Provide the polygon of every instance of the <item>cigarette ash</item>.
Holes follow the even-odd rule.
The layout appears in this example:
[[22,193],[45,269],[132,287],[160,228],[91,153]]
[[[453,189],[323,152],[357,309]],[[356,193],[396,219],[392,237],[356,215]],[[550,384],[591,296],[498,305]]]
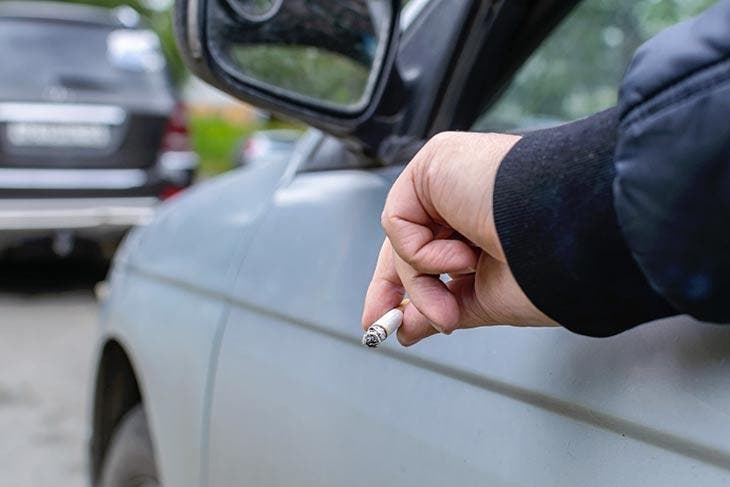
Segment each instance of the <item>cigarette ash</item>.
[[384,327],[377,325],[371,325],[365,333],[362,339],[362,344],[366,346],[371,348],[375,348],[387,338],[387,333]]

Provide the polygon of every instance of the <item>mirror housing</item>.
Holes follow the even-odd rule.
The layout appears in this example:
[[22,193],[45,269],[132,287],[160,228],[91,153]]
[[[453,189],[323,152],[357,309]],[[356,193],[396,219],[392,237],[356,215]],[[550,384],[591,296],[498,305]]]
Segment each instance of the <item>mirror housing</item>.
[[400,0],[175,0],[175,30],[179,48],[187,65],[196,75],[230,95],[268,111],[297,119],[336,135],[352,134],[372,118],[382,99],[386,86],[395,82],[401,85],[397,72],[393,68],[399,33]]

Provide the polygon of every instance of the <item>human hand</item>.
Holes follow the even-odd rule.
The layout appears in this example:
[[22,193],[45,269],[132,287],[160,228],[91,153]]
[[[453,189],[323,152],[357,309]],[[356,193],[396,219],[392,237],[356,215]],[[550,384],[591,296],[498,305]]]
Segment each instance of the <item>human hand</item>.
[[[414,158],[395,182],[387,198],[381,221],[387,236],[382,246],[377,265],[366,296],[362,319],[363,330],[379,317],[399,304],[407,291],[411,301],[405,310],[403,323],[398,332],[398,340],[405,346],[413,345],[422,339],[439,332],[449,334],[457,329],[500,324],[543,326],[553,326],[555,322],[538,310],[520,288],[508,267],[497,233],[493,214],[492,197],[497,171],[502,160],[521,137],[512,135],[447,132],[434,136]],[[439,279],[440,274],[449,274],[452,279],[446,284]]]

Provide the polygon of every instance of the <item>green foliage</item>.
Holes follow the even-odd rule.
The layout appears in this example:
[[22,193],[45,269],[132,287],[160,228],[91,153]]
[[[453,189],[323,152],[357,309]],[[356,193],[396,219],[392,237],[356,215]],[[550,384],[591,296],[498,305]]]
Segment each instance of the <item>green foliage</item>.
[[160,10],[148,8],[146,3],[141,0],[60,0],[64,2],[92,5],[108,8],[114,8],[126,5],[132,7],[144,17],[151,27],[160,36],[162,47],[168,61],[172,76],[176,83],[180,84],[185,78],[186,74],[186,70],[181,60],[175,44],[172,23],[172,8],[165,8]]
[[266,121],[233,122],[216,115],[197,115],[190,117],[190,124],[193,147],[201,159],[200,173],[204,177],[212,176],[232,169],[236,150],[240,149],[241,143],[256,130],[287,128],[301,128],[290,123],[276,120]]
[[481,130],[507,130],[553,124],[580,118],[609,107],[616,103],[618,86],[635,51],[643,42],[661,30],[702,11],[715,2],[712,0],[584,0],[582,4],[557,28],[520,71],[500,101],[475,127]]
[[190,125],[193,147],[201,159],[201,173],[205,176],[210,176],[230,170],[233,166],[234,153],[241,140],[259,128],[260,124],[254,122],[248,123],[234,123],[215,116],[190,116]]
[[182,61],[175,42],[172,21],[172,9],[167,9],[151,16],[150,18],[153,29],[157,32],[161,40],[163,50],[168,61],[171,73],[173,78],[177,84],[181,84],[185,79],[187,75],[187,69]]

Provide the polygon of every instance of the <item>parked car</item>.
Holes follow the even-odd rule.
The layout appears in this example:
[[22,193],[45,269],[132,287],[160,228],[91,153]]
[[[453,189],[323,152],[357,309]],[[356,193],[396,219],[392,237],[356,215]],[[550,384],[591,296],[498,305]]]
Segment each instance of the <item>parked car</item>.
[[136,12],[129,8],[113,10],[70,4],[22,1],[0,3],[0,88],[0,250],[31,240],[50,239],[57,254],[64,255],[72,251],[77,238],[89,239],[112,248],[130,226],[148,222],[159,201],[190,185],[197,165],[197,157],[190,149],[185,109],[176,96],[157,35],[144,26]]
[[260,163],[266,163],[272,157],[276,157],[281,154],[291,154],[302,134],[300,130],[286,129],[275,129],[271,130],[263,130],[257,131],[247,138],[243,139],[238,145],[235,152],[234,159],[234,166],[239,167],[246,167]]
[[360,312],[382,238],[379,216],[389,187],[421,140],[446,129],[494,130],[501,127],[577,118],[615,103],[615,89],[636,46],[656,31],[702,8],[707,2],[652,0],[489,2],[474,0],[410,0],[401,12],[395,0],[328,0],[249,2],[242,0],[177,0],[176,15],[179,43],[189,66],[208,81],[239,98],[318,127],[298,142],[294,154],[205,182],[164,207],[149,226],[132,232],[116,257],[101,325],[91,412],[91,477],[96,486],[134,486],[130,479],[148,478],[151,485],[224,487],[252,486],[712,485],[730,481],[730,330],[679,317],[643,326],[618,336],[600,340],[574,335],[564,329],[495,327],[431,338],[407,350],[392,342],[375,351],[361,347]]

